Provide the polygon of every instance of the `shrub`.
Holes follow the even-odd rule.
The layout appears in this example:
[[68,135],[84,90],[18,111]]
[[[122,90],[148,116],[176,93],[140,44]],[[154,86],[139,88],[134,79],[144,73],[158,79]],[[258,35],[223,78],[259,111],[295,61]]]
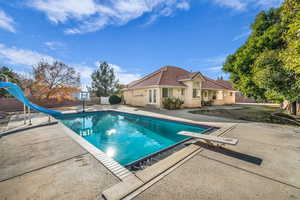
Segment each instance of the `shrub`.
[[178,98],[171,98],[167,97],[169,98],[165,98],[162,103],[163,103],[163,107],[170,110],[176,109],[180,109],[184,102],[184,101]]
[[121,102],[121,98],[119,96],[115,95],[111,95],[109,98],[109,102],[111,105],[116,104],[122,103]]
[[207,100],[209,101],[203,101],[201,102],[202,106],[212,106],[213,102],[212,100]]

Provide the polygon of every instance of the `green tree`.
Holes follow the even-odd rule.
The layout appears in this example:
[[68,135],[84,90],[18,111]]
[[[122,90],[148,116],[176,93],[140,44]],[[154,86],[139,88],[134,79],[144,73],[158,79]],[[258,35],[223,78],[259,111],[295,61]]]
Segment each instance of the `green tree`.
[[224,80],[223,76],[221,76],[223,75],[219,76],[218,75],[217,80]]
[[264,100],[281,101],[286,100],[293,102],[300,100],[300,81],[299,58],[300,29],[299,0],[286,0],[280,8],[275,9],[273,8],[266,12],[264,11],[258,14],[254,22],[251,26],[252,32],[245,43],[232,55],[228,56],[223,66],[223,70],[230,73],[230,78],[233,82],[234,86],[249,97],[253,97],[258,100]]
[[121,97],[122,95],[122,89],[123,89],[127,86],[123,84],[117,84],[116,87],[116,89],[114,93],[119,96]]
[[91,76],[92,80],[92,87],[91,89],[94,94],[98,97],[105,96],[109,96],[113,94],[117,91],[118,84],[118,80],[115,75],[114,69],[106,62],[101,62],[98,69],[94,72],[93,72]]
[[283,34],[283,38],[285,39],[286,43],[286,48],[282,51],[280,55],[285,67],[285,68],[293,70],[297,72],[298,73],[300,73],[300,0],[296,1],[289,0],[284,3],[282,7],[281,17],[282,19],[282,24],[285,25],[285,30]]
[[[20,78],[18,74],[14,72],[10,69],[4,66],[0,67],[0,82],[2,81],[6,81],[6,79],[8,79],[7,81],[15,83],[19,85],[20,85]],[[4,89],[0,89],[0,97],[9,97],[8,91],[7,93]]]

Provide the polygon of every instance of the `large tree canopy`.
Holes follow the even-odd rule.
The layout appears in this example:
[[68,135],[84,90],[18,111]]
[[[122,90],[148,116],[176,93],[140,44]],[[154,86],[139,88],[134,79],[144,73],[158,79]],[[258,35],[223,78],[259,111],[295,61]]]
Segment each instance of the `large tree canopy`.
[[271,100],[276,101],[288,100],[292,102],[300,100],[300,0],[286,0],[280,8],[275,9],[273,8],[266,12],[264,11],[258,14],[254,22],[251,27],[252,32],[247,40],[233,55],[229,55],[224,63],[223,70],[230,73],[230,78],[233,82],[235,87],[247,96],[257,99]]
[[59,101],[64,100],[71,100],[74,98],[71,96],[79,91],[80,81],[80,77],[79,73],[76,73],[75,69],[61,62],[56,61],[51,64],[46,62],[42,61],[34,68],[33,72],[35,80],[34,85],[34,96],[38,96],[41,99],[55,99]]
[[118,83],[118,81],[115,75],[114,70],[112,67],[105,62],[101,62],[103,63],[100,63],[99,68],[94,72],[93,72],[91,77],[92,79],[92,91],[97,97],[104,96],[109,96],[113,94],[117,91]]

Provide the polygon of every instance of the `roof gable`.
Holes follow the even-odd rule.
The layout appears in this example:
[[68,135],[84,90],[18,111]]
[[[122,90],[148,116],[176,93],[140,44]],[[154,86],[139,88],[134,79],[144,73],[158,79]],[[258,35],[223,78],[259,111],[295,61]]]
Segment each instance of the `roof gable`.
[[132,82],[127,85],[128,90],[129,89],[146,87],[153,86],[157,85],[172,86],[186,87],[184,83],[178,80],[183,78],[181,77],[186,77],[188,78],[193,76],[196,75],[195,72],[189,72],[181,68],[172,66],[165,66],[146,76],[141,79]]

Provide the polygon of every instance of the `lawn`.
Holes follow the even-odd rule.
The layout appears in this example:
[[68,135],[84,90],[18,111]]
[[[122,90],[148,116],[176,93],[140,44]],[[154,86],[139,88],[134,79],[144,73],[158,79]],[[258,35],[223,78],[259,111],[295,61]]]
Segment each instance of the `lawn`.
[[[231,105],[237,109],[222,109],[221,105],[220,108],[210,110],[209,107],[204,107],[203,109],[194,111],[189,111],[194,114],[199,114],[213,116],[221,117],[240,120],[244,120],[258,122],[274,123],[278,124],[297,125],[294,122],[278,117],[279,116],[287,118],[294,120],[296,120],[295,118],[287,114],[281,112],[280,108],[272,106],[256,105],[242,106],[242,107],[235,105]],[[274,113],[279,113],[275,115],[275,116],[271,114]]]

